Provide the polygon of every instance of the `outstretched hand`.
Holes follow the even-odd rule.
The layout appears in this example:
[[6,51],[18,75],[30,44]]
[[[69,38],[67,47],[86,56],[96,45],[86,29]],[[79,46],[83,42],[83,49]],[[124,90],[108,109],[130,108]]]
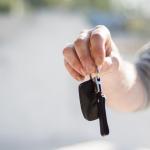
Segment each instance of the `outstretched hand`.
[[63,50],[64,59],[64,63],[66,68],[73,78],[79,81],[84,79],[86,75],[92,74],[97,72],[97,67],[99,71],[102,74],[115,71],[119,66],[119,57],[117,49],[112,40],[111,37],[109,30],[104,26],[103,25],[99,25],[92,29],[88,30],[84,30],[80,33],[78,37],[73,43],[74,44],[68,44]]

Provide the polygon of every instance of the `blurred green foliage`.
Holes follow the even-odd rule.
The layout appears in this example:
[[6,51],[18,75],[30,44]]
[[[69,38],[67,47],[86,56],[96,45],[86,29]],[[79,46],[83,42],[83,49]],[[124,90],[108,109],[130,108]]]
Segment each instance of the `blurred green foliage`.
[[0,12],[5,13],[5,12],[9,12],[11,9],[11,2],[8,0],[1,0],[0,3]]
[[[31,10],[29,11],[35,10],[41,8],[50,8],[61,7],[66,9],[66,8],[71,10],[82,11],[86,10],[91,13],[94,12],[102,12],[102,11],[106,13],[106,14],[110,14],[113,12],[117,12],[116,15],[124,14],[126,15],[128,19],[126,21],[125,25],[127,29],[129,29],[137,31],[141,31],[143,32],[146,28],[150,29],[148,28],[149,22],[149,18],[147,19],[144,18],[139,10],[140,9],[134,10],[129,7],[126,8],[126,7],[121,6],[121,0],[111,1],[113,0],[0,0],[0,14],[2,13],[17,12],[18,14],[21,12],[26,12],[26,10]],[[113,4],[112,6],[112,2],[114,2]],[[116,6],[118,7],[113,7]]]
[[29,4],[34,7],[50,6],[58,5],[61,6],[79,7],[93,7],[103,9],[107,9],[111,8],[109,6],[109,0],[25,0],[28,1]]
[[110,4],[109,0],[0,0],[0,11],[3,12],[8,12],[15,8],[16,6],[17,8],[18,3],[22,3],[23,5],[27,5],[28,7],[29,8],[34,9],[42,7],[51,7],[58,6],[70,8],[85,8],[85,9],[90,7],[94,7],[95,9],[106,10],[108,11],[110,8]]
[[26,0],[26,1],[28,4],[29,5],[34,8],[44,7],[49,6],[59,5],[60,4],[62,0]]

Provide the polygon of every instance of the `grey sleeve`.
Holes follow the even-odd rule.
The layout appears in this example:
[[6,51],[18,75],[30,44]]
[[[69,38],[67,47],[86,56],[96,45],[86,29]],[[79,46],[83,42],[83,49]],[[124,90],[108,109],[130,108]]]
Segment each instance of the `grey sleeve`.
[[137,69],[137,71],[141,80],[142,81],[144,86],[145,86],[146,94],[148,102],[147,104],[150,106],[150,43],[148,43],[148,44],[144,46],[142,50],[140,51],[137,59],[135,64]]

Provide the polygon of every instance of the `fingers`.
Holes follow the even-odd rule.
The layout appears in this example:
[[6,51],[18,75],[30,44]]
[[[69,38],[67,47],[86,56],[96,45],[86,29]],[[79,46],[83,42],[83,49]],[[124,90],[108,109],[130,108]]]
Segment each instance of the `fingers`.
[[81,32],[79,36],[75,41],[74,44],[75,50],[79,58],[79,61],[80,59],[82,65],[85,69],[88,74],[90,74],[96,72],[96,66],[93,59],[92,58],[90,52],[89,44],[90,36],[90,31],[86,31],[88,30]]
[[86,74],[86,71],[84,69],[81,63],[80,64],[80,60],[79,60],[75,50],[73,46],[74,45],[69,44],[71,45],[66,46],[63,51],[65,61],[77,72],[83,76],[87,75]]
[[106,57],[109,57],[111,55],[112,49],[112,43],[111,38],[107,40],[105,45]]
[[64,63],[66,68],[72,77],[77,80],[80,81],[84,79],[84,76],[81,75],[76,71],[72,68],[66,60],[64,60]]
[[[109,55],[110,55],[111,51],[110,40],[110,34],[107,28],[103,26],[99,26],[95,28],[91,34],[90,40],[91,48],[91,54],[94,60],[96,65],[98,66],[102,65],[103,61],[104,63],[104,58]],[[107,45],[107,50],[106,48]]]
[[[108,29],[106,27],[102,26],[98,26],[95,28],[90,30],[86,30],[82,31],[78,37],[72,45],[69,45],[65,47],[63,51],[65,62],[65,66],[72,76],[78,80],[79,80],[80,76],[82,78],[86,76],[87,75],[97,72],[97,68],[98,66],[102,66],[105,60],[105,57],[107,57],[111,55],[112,48],[111,44],[112,44],[110,33]],[[77,78],[78,75],[78,79]]]

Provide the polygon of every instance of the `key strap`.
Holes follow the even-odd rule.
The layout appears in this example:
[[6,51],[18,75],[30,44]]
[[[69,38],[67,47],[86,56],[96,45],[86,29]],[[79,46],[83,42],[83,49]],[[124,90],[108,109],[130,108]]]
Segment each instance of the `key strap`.
[[102,136],[108,135],[109,133],[109,129],[107,119],[106,113],[105,102],[105,98],[103,94],[102,93],[100,79],[99,77],[96,77],[93,79],[96,85],[97,100],[98,112],[100,127],[100,132]]

